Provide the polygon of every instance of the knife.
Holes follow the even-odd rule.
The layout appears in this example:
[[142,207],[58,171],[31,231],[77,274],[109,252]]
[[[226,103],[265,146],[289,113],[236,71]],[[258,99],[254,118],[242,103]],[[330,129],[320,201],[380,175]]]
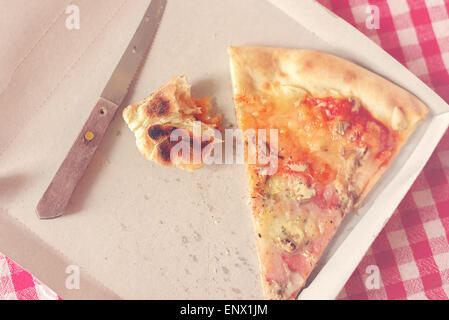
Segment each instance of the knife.
[[119,63],[115,69],[97,103],[91,112],[89,117],[58,170],[50,184],[37,205],[36,212],[40,219],[50,219],[62,216],[75,189],[82,177],[94,155],[112,120],[127,94],[134,77],[151,47],[161,21],[166,5],[166,0],[152,0],[144,15],[140,24]]

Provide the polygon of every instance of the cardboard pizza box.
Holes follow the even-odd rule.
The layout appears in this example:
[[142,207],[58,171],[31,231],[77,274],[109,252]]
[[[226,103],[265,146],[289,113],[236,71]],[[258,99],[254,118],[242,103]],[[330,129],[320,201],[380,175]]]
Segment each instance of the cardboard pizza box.
[[[34,212],[34,208],[82,126],[134,32],[150,0],[127,1],[119,0],[76,1],[80,15],[79,30],[69,23],[68,1],[50,0],[45,2],[14,1],[4,4],[2,22],[0,41],[2,45],[0,87],[0,249],[53,289],[64,299],[92,298],[157,299],[255,299],[262,298],[244,166],[239,164],[210,166],[193,173],[161,167],[144,159],[137,150],[133,136],[120,116],[116,117],[86,174],[74,194],[65,217],[50,221],[39,221]],[[313,283],[300,294],[302,299],[331,299],[335,298],[426,162],[449,124],[449,106],[430,89],[384,51],[352,27],[313,1],[275,0],[265,1],[169,0],[157,38],[127,102],[137,101],[162,85],[174,75],[186,74],[193,85],[193,96],[215,96],[215,110],[223,113],[225,126],[235,125],[227,46],[260,45],[317,49],[345,57],[391,80],[415,94],[429,106],[431,111],[427,119],[414,134],[368,197],[357,215],[349,215],[320,262]],[[78,269],[80,275],[79,288],[72,280]]]

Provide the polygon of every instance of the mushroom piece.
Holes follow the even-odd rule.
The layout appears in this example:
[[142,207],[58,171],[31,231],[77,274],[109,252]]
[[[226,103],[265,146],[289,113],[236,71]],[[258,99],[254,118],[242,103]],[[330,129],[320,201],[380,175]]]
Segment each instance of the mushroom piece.
[[340,120],[341,121],[338,121],[335,129],[338,134],[343,136],[345,133],[350,124],[349,122]]

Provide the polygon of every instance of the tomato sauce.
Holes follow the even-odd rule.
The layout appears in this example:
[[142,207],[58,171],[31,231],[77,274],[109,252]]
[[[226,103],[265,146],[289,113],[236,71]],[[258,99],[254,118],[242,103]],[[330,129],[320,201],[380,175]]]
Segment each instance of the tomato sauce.
[[321,110],[324,110],[325,118],[328,122],[337,119],[349,122],[349,133],[347,138],[349,142],[361,147],[368,147],[371,151],[375,152],[375,157],[383,164],[388,163],[396,148],[398,136],[396,132],[392,132],[380,121],[373,117],[369,111],[361,106],[356,108],[354,102],[347,98],[338,98],[334,97],[318,98],[308,95],[303,102],[311,108],[322,105]]
[[[394,153],[397,143],[397,134],[391,130],[380,121],[373,117],[369,111],[353,99],[336,97],[326,97],[320,98],[307,94],[299,103],[295,104],[291,101],[285,102],[277,102],[265,97],[263,100],[256,97],[241,96],[236,98],[236,102],[245,106],[242,115],[242,129],[279,129],[278,151],[279,157],[279,168],[278,173],[285,173],[304,177],[309,184],[320,184],[325,185],[335,180],[337,173],[333,163],[328,163],[322,154],[328,151],[326,147],[328,142],[331,149],[335,143],[349,149],[353,146],[361,148],[368,148],[381,165],[387,165]],[[335,134],[332,130],[338,122],[345,122],[344,135]],[[303,173],[291,169],[289,165],[303,163],[307,168]],[[320,144],[325,150],[312,152],[310,146],[316,146]],[[301,132],[307,134],[302,139]],[[291,121],[293,124],[293,128],[289,126]],[[314,140],[309,143],[309,138]]]

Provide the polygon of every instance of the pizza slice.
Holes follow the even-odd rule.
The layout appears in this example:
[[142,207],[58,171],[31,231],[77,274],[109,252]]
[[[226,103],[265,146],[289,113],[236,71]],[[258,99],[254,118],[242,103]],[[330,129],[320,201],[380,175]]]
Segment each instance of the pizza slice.
[[[211,102],[210,98],[195,99],[191,97],[191,88],[185,76],[175,77],[168,83],[152,94],[140,101],[125,108],[122,116],[135,136],[138,149],[147,159],[168,167],[176,167],[190,171],[202,167],[203,163],[203,155],[207,155],[207,150],[212,150],[208,144],[220,142],[216,137],[216,132],[220,127],[221,119],[219,115],[210,116]],[[179,147],[179,155],[176,151],[176,157],[172,156],[172,150],[175,146]],[[200,154],[196,162],[193,154],[194,150],[198,150]],[[200,135],[193,134],[197,125]],[[207,133],[207,139],[202,139],[202,133]]]
[[230,55],[234,97],[238,125],[242,130],[277,129],[278,139],[276,146],[271,146],[267,139],[266,146],[277,155],[276,170],[268,175],[263,169],[264,163],[247,164],[252,208],[264,296],[269,299],[294,299],[304,284],[346,214],[361,205],[364,198],[379,178],[410,135],[427,113],[429,109],[413,95],[383,78],[363,68],[343,59],[323,52],[263,47],[230,47],[228,51]]

